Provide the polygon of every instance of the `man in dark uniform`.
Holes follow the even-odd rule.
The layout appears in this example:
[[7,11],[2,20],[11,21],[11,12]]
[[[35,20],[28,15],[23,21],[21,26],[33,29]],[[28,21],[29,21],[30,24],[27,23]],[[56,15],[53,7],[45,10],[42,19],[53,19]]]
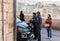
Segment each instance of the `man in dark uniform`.
[[33,25],[33,29],[34,35],[35,36],[34,39],[38,38],[36,37],[37,35],[36,27],[37,29],[36,24],[36,19],[37,21],[36,13],[33,13],[32,21]]
[[38,39],[38,41],[41,41],[41,30],[42,18],[39,11],[37,13],[37,19],[36,23],[37,29],[36,27],[37,34],[36,32]]

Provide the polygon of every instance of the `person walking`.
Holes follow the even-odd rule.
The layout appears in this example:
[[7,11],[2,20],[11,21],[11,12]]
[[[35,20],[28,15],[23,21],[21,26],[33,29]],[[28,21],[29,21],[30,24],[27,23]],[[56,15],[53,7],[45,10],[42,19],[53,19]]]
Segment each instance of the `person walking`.
[[41,41],[41,28],[42,22],[42,18],[39,11],[37,13],[37,21],[36,25],[37,29],[36,27],[37,34],[36,32],[38,40],[39,41]]
[[23,11],[21,11],[19,16],[21,21],[25,21]]
[[50,14],[48,14],[48,17],[45,22],[47,31],[48,38],[51,40],[52,40],[52,26],[51,28],[52,24],[52,19]]

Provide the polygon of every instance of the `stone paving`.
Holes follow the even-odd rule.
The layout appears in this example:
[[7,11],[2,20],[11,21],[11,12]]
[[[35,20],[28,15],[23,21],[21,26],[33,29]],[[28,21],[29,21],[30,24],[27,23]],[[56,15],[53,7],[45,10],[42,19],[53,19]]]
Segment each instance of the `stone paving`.
[[[52,35],[53,33],[52,37],[53,35],[52,40],[49,40],[47,37],[47,32],[45,28],[42,28],[41,33],[41,41],[60,41],[60,31],[54,30],[52,30]],[[34,41],[38,41],[36,40],[31,40]]]
[[[52,35],[53,33],[52,37],[52,41],[60,41],[60,31],[54,30],[52,30]],[[47,32],[45,28],[42,28],[41,34],[42,33],[41,35],[42,39],[41,41],[50,41],[47,37]]]

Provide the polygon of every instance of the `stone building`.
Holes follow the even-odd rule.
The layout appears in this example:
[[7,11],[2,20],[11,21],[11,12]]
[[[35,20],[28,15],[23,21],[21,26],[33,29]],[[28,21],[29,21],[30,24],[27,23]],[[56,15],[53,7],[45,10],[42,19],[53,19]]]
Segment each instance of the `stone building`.
[[[15,15],[14,8],[16,7],[14,6],[15,0],[0,0],[0,41],[14,41],[15,38],[15,36],[14,36],[15,34],[14,31],[15,29],[14,29],[14,15]],[[53,28],[60,29],[60,17],[58,15],[59,19],[57,18],[57,19],[53,19],[53,25],[52,26]],[[31,18],[30,14],[27,15],[25,16],[26,17],[26,20]],[[58,9],[58,13],[60,13],[60,10]],[[43,23],[44,23],[45,19],[43,19]],[[49,13],[47,11],[46,12],[44,11],[45,13]],[[56,10],[56,14],[57,14],[57,10]],[[57,7],[57,8],[60,8],[60,7]],[[45,9],[46,11],[47,9]],[[55,11],[54,11],[55,14]],[[2,2],[2,1],[4,1]],[[29,6],[28,6],[29,7]],[[31,7],[32,8],[32,7]],[[40,7],[39,7],[40,8]],[[29,9],[29,8],[28,8]],[[60,15],[60,14],[59,15]],[[44,15],[45,16],[45,15]]]
[[[18,15],[19,16],[20,13],[20,10],[23,10],[23,12],[25,16],[26,21],[29,21],[32,18],[32,14],[34,12],[40,11],[43,19],[43,24],[44,24],[45,20],[46,19],[48,14],[51,14],[53,20],[52,21],[53,21],[52,27],[56,29],[60,29],[60,22],[59,21],[60,21],[60,8],[59,7],[60,7],[60,5],[57,4],[47,4],[45,3],[44,5],[43,3],[39,2],[35,4],[30,4],[29,5],[27,4],[27,6],[24,5],[20,5],[19,1],[17,4],[19,5],[17,7],[19,7],[20,6],[20,8],[19,8],[20,10],[19,11],[19,14],[18,11],[17,12],[16,15]],[[24,9],[25,6],[27,9]],[[28,8],[30,8],[29,10]],[[28,13],[28,11],[30,12]],[[27,20],[28,18],[29,20]],[[30,10],[31,10],[31,13]],[[23,6],[21,7],[21,6]],[[19,3],[19,4],[18,3]],[[22,3],[23,4],[23,3]],[[25,3],[24,3],[25,4]],[[20,9],[21,8],[21,9]],[[24,9],[24,10],[23,10]],[[58,25],[57,25],[58,24]]]
[[14,27],[14,7],[13,3],[14,5],[14,0],[0,0],[0,41],[14,41],[14,35],[13,31]]

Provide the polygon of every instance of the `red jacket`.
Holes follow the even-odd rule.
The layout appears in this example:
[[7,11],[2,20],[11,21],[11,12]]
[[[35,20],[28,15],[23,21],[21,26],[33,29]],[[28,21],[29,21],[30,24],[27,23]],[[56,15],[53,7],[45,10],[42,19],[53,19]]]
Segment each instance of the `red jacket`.
[[51,26],[48,27],[51,27],[52,23],[52,18],[48,18],[50,19],[46,19],[45,23],[47,23]]

